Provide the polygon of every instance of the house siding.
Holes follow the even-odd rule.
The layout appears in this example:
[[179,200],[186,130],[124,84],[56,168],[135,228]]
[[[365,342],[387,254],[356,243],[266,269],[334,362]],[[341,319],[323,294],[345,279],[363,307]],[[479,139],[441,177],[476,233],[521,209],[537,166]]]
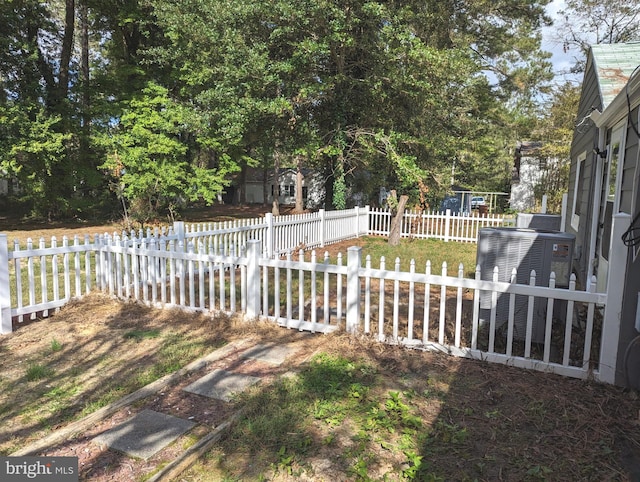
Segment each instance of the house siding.
[[[640,42],[594,45],[589,52],[571,151],[572,163],[568,206],[573,216],[574,185],[582,197],[579,225],[572,227],[572,220],[567,216],[567,231],[576,234],[577,256],[574,260],[574,269],[580,281],[584,282],[591,269],[589,262],[593,259],[595,273],[598,277],[597,290],[607,289],[608,295],[621,296],[622,308],[614,317],[617,324],[613,328],[613,336],[618,338],[617,361],[610,364],[615,367],[615,382],[640,390],[640,344],[633,342],[639,335],[636,326],[640,288],[640,246],[633,246],[634,240],[629,240],[622,283],[619,279],[611,286],[609,257],[609,246],[619,240],[612,240],[612,227],[617,219],[625,223],[625,216],[613,217],[619,212],[629,215],[635,228],[640,227],[640,144],[637,131],[640,97],[640,77],[637,72],[640,61]],[[612,153],[612,141],[616,142],[620,139],[623,145],[618,157],[615,191],[611,190],[607,171]],[[590,175],[590,179],[583,179],[578,170],[579,155],[585,155],[585,174]],[[607,151],[606,159],[594,154],[592,149],[597,146]],[[602,114],[587,118],[593,108],[597,108]],[[617,264],[615,270],[623,270]]]
[[[620,211],[630,214],[632,213],[632,208],[634,189],[637,185],[635,180],[638,161],[639,145],[638,139],[630,122],[628,122],[625,149],[625,158],[622,172],[621,185]],[[632,111],[630,118],[634,120],[634,126],[638,117],[638,107]]]
[[[629,247],[627,260],[626,277],[624,289],[617,366],[625,367],[627,361],[625,357],[629,344],[638,334],[635,328],[635,319],[639,301],[638,287],[640,287],[640,246]],[[640,168],[639,139],[628,121],[627,130],[627,142],[625,150],[625,158],[621,190],[620,210],[631,215],[633,220],[640,212]],[[636,370],[630,370],[628,374],[623,371],[617,374],[616,383],[633,387],[640,388],[640,373]],[[637,128],[639,116],[639,108],[635,107],[628,119],[632,121]]]
[[[571,224],[571,216],[567,216],[566,231],[576,235],[576,244],[574,254],[574,270],[580,284],[584,287],[588,273],[589,253],[589,236],[594,215],[598,216],[597,207],[594,214],[593,197],[597,164],[597,157],[593,152],[594,144],[598,137],[598,130],[592,120],[587,118],[594,108],[602,111],[602,101],[597,79],[596,72],[593,62],[588,62],[587,69],[584,77],[576,124],[581,124],[574,132],[571,149],[571,162],[568,205],[572,210],[574,203],[575,183],[580,181],[578,197],[581,201],[576,209],[580,216],[578,230],[574,229]],[[578,178],[577,174],[579,160],[582,153],[586,153],[583,171]]]

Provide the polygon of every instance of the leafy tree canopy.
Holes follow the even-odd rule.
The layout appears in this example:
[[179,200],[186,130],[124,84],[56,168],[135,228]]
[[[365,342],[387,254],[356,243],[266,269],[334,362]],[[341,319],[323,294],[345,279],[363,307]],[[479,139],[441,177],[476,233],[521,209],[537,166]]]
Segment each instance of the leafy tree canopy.
[[[235,172],[256,164],[269,169],[277,158],[283,167],[301,165],[325,172],[327,206],[343,206],[356,188],[371,199],[382,185],[417,197],[418,185],[432,202],[449,188],[451,167],[455,164],[460,180],[470,187],[496,189],[508,182],[510,148],[532,128],[539,113],[538,99],[551,77],[548,55],[540,50],[540,27],[549,21],[544,14],[545,3],[520,0],[481,1],[385,2],[354,0],[276,0],[269,2],[210,0],[67,0],[54,3],[5,1],[0,8],[13,32],[0,40],[0,79],[4,93],[0,105],[7,113],[16,107],[29,114],[4,127],[12,132],[5,140],[6,152],[18,152],[28,138],[29,124],[39,122],[50,135],[46,150],[34,157],[38,169],[17,168],[25,159],[13,154],[1,161],[7,173],[32,172],[20,182],[40,183],[49,205],[59,203],[58,213],[70,213],[64,201],[104,192],[99,186],[112,185],[114,195],[144,218],[188,200],[212,201],[232,180]],[[56,159],[56,170],[46,170],[48,155]]]

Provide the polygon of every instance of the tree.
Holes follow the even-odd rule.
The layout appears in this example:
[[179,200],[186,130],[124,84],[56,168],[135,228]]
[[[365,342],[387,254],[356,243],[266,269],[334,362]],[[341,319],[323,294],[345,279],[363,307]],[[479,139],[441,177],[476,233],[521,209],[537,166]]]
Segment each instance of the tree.
[[113,131],[104,140],[108,154],[106,162],[100,167],[111,173],[114,188],[122,199],[129,202],[129,210],[136,220],[144,224],[166,210],[172,218],[179,209],[180,205],[190,201],[202,200],[209,204],[213,203],[217,195],[228,182],[225,177],[234,167],[228,169],[223,158],[215,171],[208,166],[190,163],[187,154],[189,147],[181,138],[200,120],[193,117],[191,112],[170,98],[166,89],[150,82],[139,95],[128,103],[128,109],[123,113]]
[[561,34],[565,52],[572,50],[576,52],[575,58],[576,62],[572,70],[575,73],[583,72],[589,46],[594,44],[628,42],[640,40],[640,0],[632,0],[621,2],[617,0],[567,0],[565,9],[560,12],[562,19],[558,30]]
[[[355,171],[367,170],[374,178],[369,186],[392,185],[400,189],[413,189],[418,179],[426,179],[440,191],[449,187],[444,180],[453,160],[461,150],[471,150],[480,137],[488,138],[498,130],[500,140],[489,139],[493,145],[514,145],[504,137],[513,134],[513,120],[493,113],[505,99],[514,99],[510,112],[532,99],[544,80],[550,78],[550,68],[539,48],[539,36],[533,35],[545,20],[542,2],[523,9],[516,0],[505,0],[497,10],[483,2],[467,1],[451,9],[448,3],[398,5],[393,3],[319,0],[296,2],[284,0],[263,4],[242,1],[192,0],[178,4],[166,1],[155,1],[158,23],[172,41],[171,47],[153,51],[155,59],[179,75],[173,79],[200,109],[210,112],[212,132],[227,145],[238,146],[237,157],[249,155],[254,146],[278,143],[287,151],[281,158],[287,167],[295,167],[301,150],[307,163],[325,171],[328,208],[342,206]],[[491,70],[497,83],[491,86],[483,72]],[[480,161],[496,164],[494,157]]]
[[387,200],[389,206],[391,210],[392,219],[389,232],[388,243],[393,246],[397,246],[400,242],[402,231],[402,224],[405,208],[409,198],[407,195],[401,195],[399,201],[397,198],[397,194],[395,190],[392,190]]
[[[111,178],[102,174],[126,160],[125,172],[139,176],[173,175],[175,184],[164,178],[161,196],[131,179],[127,182],[127,200],[147,198],[145,205],[158,209],[177,195],[209,201],[200,188],[186,188],[184,178],[199,170],[214,194],[223,188],[231,171],[258,165],[273,170],[276,152],[282,167],[319,169],[325,173],[328,208],[346,206],[355,189],[370,197],[383,185],[417,197],[419,180],[427,184],[433,200],[447,189],[452,164],[462,167],[466,182],[501,183],[507,161],[507,150],[528,126],[526,120],[537,113],[537,94],[544,91],[550,68],[540,48],[539,27],[545,23],[544,1],[500,0],[494,3],[477,0],[418,2],[361,2],[354,0],[277,0],[270,2],[207,0],[117,0],[72,0],[45,2],[11,0],[0,5],[9,35],[0,39],[0,81],[5,94],[0,107],[20,106],[28,115],[27,124],[39,117],[51,132],[60,134],[65,149],[54,151],[56,163],[34,154],[32,162],[42,164],[20,182],[43,185],[43,206],[54,216],[74,212],[73,204],[101,191],[96,187]],[[13,126],[15,145],[23,145],[25,128]],[[162,173],[154,171],[154,161],[165,167]],[[355,172],[367,173],[356,181]]]
[[569,171],[571,162],[570,149],[575,127],[575,117],[578,107],[580,96],[580,87],[566,82],[554,92],[548,113],[545,117],[541,118],[532,138],[541,142],[542,146],[536,153],[536,157],[541,161],[542,171],[540,181],[534,188],[534,194],[537,201],[541,202],[543,195],[547,195],[548,207],[550,212],[560,213],[563,194],[567,192],[569,181]]

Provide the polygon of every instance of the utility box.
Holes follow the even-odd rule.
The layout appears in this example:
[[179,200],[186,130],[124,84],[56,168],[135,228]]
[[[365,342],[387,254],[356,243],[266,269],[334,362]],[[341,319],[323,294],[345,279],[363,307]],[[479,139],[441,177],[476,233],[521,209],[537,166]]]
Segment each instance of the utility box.
[[[479,229],[476,264],[480,266],[482,280],[492,281],[494,268],[499,267],[499,281],[510,282],[513,269],[517,270],[516,283],[521,284],[529,284],[531,271],[536,270],[536,286],[548,287],[551,273],[555,272],[557,288],[568,288],[575,240],[575,235],[555,231],[499,227]],[[514,326],[514,339],[525,340],[526,334],[528,296],[518,295],[515,299]],[[547,301],[536,298],[534,302],[532,333],[532,341],[540,343],[544,341]],[[498,297],[496,316],[496,329],[508,322],[509,308],[509,294],[502,294]],[[491,292],[482,292],[480,298],[480,322],[488,322],[490,318],[491,302]],[[562,305],[567,305],[557,299],[554,310],[559,316],[562,312]]]
[[528,213],[517,213],[516,226],[518,228],[524,228],[551,231],[561,231],[561,221],[562,217],[559,215]]

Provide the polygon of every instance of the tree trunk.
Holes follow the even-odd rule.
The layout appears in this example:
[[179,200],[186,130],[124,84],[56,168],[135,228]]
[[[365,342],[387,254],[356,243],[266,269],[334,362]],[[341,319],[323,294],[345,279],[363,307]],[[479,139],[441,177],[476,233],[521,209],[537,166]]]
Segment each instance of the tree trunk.
[[90,126],[91,122],[90,105],[91,98],[90,93],[89,41],[89,25],[87,0],[83,0],[80,4],[79,11],[79,16],[81,40],[80,43],[81,49],[81,65],[80,74],[81,80],[81,106],[82,126],[81,130],[82,134],[79,139],[80,143],[80,150],[79,157],[82,162],[86,162],[91,157],[89,151]]
[[281,154],[277,149],[274,153],[274,175],[273,186],[272,215],[277,216],[280,214],[279,209],[279,197],[280,193],[279,178],[280,156]]
[[75,0],[65,0],[65,23],[60,60],[58,87],[59,92],[58,97],[59,102],[63,102],[67,98],[69,86],[69,70],[70,62],[73,51],[73,40],[75,24]]
[[263,203],[262,201],[263,206],[267,206],[269,193],[268,186],[269,186],[268,171],[269,170],[265,162],[263,165],[262,181],[263,197]]
[[392,221],[388,241],[389,245],[396,246],[400,243],[402,221],[404,213],[405,207],[408,201],[408,196],[402,195],[400,198],[395,216]]

